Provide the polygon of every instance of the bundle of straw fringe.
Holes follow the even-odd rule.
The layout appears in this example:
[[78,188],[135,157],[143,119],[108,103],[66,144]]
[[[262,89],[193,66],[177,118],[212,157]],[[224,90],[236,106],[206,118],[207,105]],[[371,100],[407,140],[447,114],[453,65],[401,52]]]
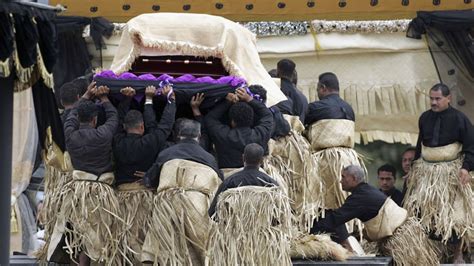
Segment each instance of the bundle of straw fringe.
[[152,261],[156,264],[163,265],[203,265],[205,261],[205,253],[208,237],[210,219],[207,212],[213,195],[221,182],[216,172],[211,168],[205,165],[190,161],[175,159],[164,164],[161,171],[158,192],[154,199],[152,220],[148,226],[149,230],[143,246],[143,252],[142,261]]
[[426,230],[442,237],[442,242],[446,243],[455,232],[458,237],[462,237],[468,240],[473,229],[472,210],[472,200],[473,196],[471,184],[461,185],[459,179],[459,170],[462,166],[463,158],[460,157],[454,160],[445,162],[427,162],[425,158],[421,158],[415,161],[411,170],[408,183],[407,197],[405,197],[404,207],[413,215],[419,218],[421,223]]
[[135,266],[141,262],[142,248],[146,234],[152,221],[152,213],[155,190],[146,188],[141,183],[127,183],[118,186],[117,191],[117,196],[120,206],[120,215],[124,222],[119,234],[122,238],[119,244],[119,251],[122,258],[118,260],[123,264],[128,263]]
[[208,265],[270,265],[274,264],[281,265],[291,265],[291,258],[298,259],[335,260],[340,261],[346,260],[349,254],[342,246],[332,241],[328,235],[310,235],[299,231],[295,224],[295,219],[291,211],[287,195],[278,187],[268,187],[246,186],[227,190],[220,195],[216,210],[215,218],[218,222],[212,224],[208,248]]
[[[100,176],[97,181],[97,176],[84,172],[75,170],[73,173],[73,181],[66,184],[61,193],[61,204],[57,222],[55,226],[59,231],[62,227],[66,235],[66,251],[70,254],[71,260],[75,261],[75,258],[82,250],[92,261],[104,263],[108,265],[114,264],[113,260],[116,259],[120,237],[117,233],[122,226],[123,221],[119,216],[120,210],[119,203],[113,189],[110,185],[113,181],[113,173],[107,173]],[[71,228],[65,226],[69,224]]]
[[401,226],[396,229],[392,236],[387,237],[379,242],[379,249],[383,255],[393,257],[395,264],[400,266],[423,265],[439,265],[440,252],[429,238],[422,226],[414,216],[406,220]]
[[72,171],[61,171],[45,163],[45,171],[44,198],[43,207],[39,215],[39,220],[44,226],[45,236],[45,244],[36,252],[35,257],[40,261],[45,262],[49,260],[48,251],[51,238],[60,208],[62,203],[61,198],[61,194],[66,184],[72,180]]
[[277,187],[270,188],[251,186],[246,186],[227,190],[220,195],[215,214],[218,222],[212,225],[211,233],[209,241],[209,249],[208,256],[210,265],[291,265],[290,250],[291,228],[291,208],[287,197],[281,189]]
[[308,233],[314,219],[320,215],[319,211],[324,205],[324,199],[322,191],[322,182],[317,175],[315,171],[316,163],[311,155],[309,142],[302,136],[304,127],[297,116],[284,115],[284,117],[289,123],[292,129],[288,136],[282,137],[276,140],[270,140],[269,145],[269,154],[264,161],[264,169],[272,177],[279,176],[284,182],[283,188],[287,189],[292,209],[296,216],[301,230]]

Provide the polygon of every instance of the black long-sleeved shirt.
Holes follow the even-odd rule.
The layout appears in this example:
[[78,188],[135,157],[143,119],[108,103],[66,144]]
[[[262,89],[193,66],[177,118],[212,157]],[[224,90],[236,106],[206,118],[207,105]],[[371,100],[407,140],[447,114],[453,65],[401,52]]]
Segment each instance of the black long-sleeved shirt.
[[159,177],[161,170],[162,166],[167,162],[174,159],[180,159],[193,161],[211,167],[218,175],[223,180],[223,175],[219,168],[215,159],[211,154],[203,149],[197,141],[190,139],[184,139],[164,150],[159,154],[155,162],[147,172],[146,172],[144,180],[147,187],[156,187],[159,183]]
[[[79,121],[76,108],[73,108],[68,115],[64,124],[64,130],[66,146],[71,158],[72,164],[75,170],[79,170],[94,174],[98,176],[106,172],[112,172],[112,143],[113,137],[117,130],[119,121],[116,108],[109,102],[105,102],[103,105],[105,112],[106,120],[104,124],[95,128],[91,127],[89,124],[81,123]],[[79,100],[84,102],[84,99]]]
[[302,92],[298,90],[294,84],[289,80],[284,78],[281,78],[281,91],[291,100],[293,104],[292,109],[293,113],[291,114],[294,115],[299,116],[302,123],[304,123],[306,114],[307,112],[308,105],[308,101],[306,97]]
[[348,103],[341,99],[338,94],[331,94],[321,98],[319,101],[313,102],[309,104],[308,109],[306,116],[305,124],[308,125],[312,124],[320,120],[327,119],[345,119],[355,121],[355,117],[354,112],[352,108]]
[[263,103],[253,100],[248,103],[253,109],[256,117],[258,119],[253,127],[240,127],[232,128],[228,125],[221,122],[220,120],[225,114],[231,105],[229,102],[222,103],[218,105],[210,112],[206,116],[204,120],[208,135],[215,146],[218,162],[220,168],[238,168],[243,166],[242,156],[244,149],[247,144],[254,143],[260,144],[262,147],[266,147],[271,136],[273,124],[273,117],[271,112]]
[[466,116],[458,110],[450,106],[445,110],[441,112],[434,112],[431,110],[426,111],[420,116],[419,123],[419,134],[415,156],[415,160],[421,157],[421,152],[422,144],[427,147],[432,147],[431,141],[433,137],[435,124],[438,117],[440,118],[439,142],[437,146],[443,146],[458,142],[463,144],[462,152],[465,156],[462,168],[466,169],[468,171],[474,170],[474,127]]
[[[288,100],[280,102],[276,105],[269,108],[272,113],[273,117],[273,124],[271,138],[276,139],[280,137],[283,137],[288,135],[291,130],[291,127],[287,120],[283,117],[283,114],[290,114],[287,109],[284,108],[289,104],[287,103],[291,104]],[[279,108],[283,108],[283,112],[281,109]]]
[[315,221],[311,229],[311,233],[325,232],[341,234],[341,230],[343,235],[339,235],[339,240],[343,240],[347,239],[348,235],[347,231],[344,226],[345,223],[355,218],[360,219],[363,223],[375,217],[384,203],[387,197],[385,194],[374,187],[364,182],[363,182],[351,191],[351,195],[347,197],[343,205],[339,208],[335,210],[326,212],[326,216],[318,221]]
[[152,166],[160,150],[164,145],[167,139],[170,134],[175,120],[176,106],[175,102],[167,103],[158,125],[153,108],[152,104],[145,104],[143,115],[146,133],[143,135],[121,132],[114,137],[113,147],[113,151],[115,162],[115,176],[117,185],[133,182],[141,178],[134,176],[135,171],[146,172]]
[[394,187],[392,189],[386,192],[385,192],[381,190],[387,197],[391,197],[391,198],[398,206],[402,207],[402,203],[404,195],[403,194],[401,191]]
[[257,167],[252,167],[246,166],[243,170],[236,173],[228,177],[219,187],[216,193],[208,211],[209,216],[212,217],[216,210],[217,201],[220,194],[229,189],[235,188],[243,186],[260,186],[264,187],[273,186],[279,186],[278,182],[266,174],[259,171]]

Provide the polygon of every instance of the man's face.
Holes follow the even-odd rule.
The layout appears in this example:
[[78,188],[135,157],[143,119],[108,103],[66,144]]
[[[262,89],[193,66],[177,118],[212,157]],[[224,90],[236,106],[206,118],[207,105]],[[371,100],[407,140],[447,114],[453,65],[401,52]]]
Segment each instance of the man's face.
[[340,182],[343,190],[346,191],[352,191],[353,188],[357,185],[355,181],[355,177],[349,174],[345,171],[342,172],[342,177]]
[[405,174],[406,174],[410,171],[411,167],[411,164],[414,159],[415,155],[415,151],[406,151],[402,156],[402,167]]
[[449,107],[449,104],[451,99],[451,95],[445,96],[442,95],[442,91],[440,90],[431,90],[430,92],[430,96],[431,110],[434,112],[441,112],[445,110]]
[[394,186],[395,182],[395,178],[391,172],[384,171],[380,171],[378,174],[379,186],[381,190],[385,192],[391,190]]

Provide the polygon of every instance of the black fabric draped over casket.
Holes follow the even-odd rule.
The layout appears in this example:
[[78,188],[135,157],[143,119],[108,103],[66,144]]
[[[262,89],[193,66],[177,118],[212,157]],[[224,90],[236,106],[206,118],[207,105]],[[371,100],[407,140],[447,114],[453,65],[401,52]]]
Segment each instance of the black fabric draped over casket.
[[[199,93],[204,93],[205,98],[200,107],[201,112],[205,114],[218,103],[224,100],[227,94],[228,93],[234,93],[238,86],[233,86],[229,84],[192,83],[173,83],[173,89],[176,95],[177,111],[176,117],[192,117],[192,113],[190,107],[190,102],[193,96]],[[96,87],[104,85],[110,88],[110,100],[116,107],[124,97],[120,92],[121,89],[125,87],[131,87],[135,89],[137,93],[131,104],[131,108],[134,109],[143,110],[143,105],[145,100],[144,93],[146,86],[154,86],[159,89],[159,81],[133,80],[118,80],[95,77]],[[164,107],[166,99],[164,96],[154,96],[154,105],[155,109],[159,115]]]

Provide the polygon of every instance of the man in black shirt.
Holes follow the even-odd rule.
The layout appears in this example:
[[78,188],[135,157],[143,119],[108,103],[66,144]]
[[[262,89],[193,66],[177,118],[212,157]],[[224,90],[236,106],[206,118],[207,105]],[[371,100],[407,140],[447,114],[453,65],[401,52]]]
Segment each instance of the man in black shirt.
[[297,89],[295,84],[292,82],[294,78],[296,65],[292,60],[286,59],[281,59],[277,64],[277,74],[281,81],[281,90],[287,97],[292,103],[292,111],[291,115],[299,116],[302,123],[304,123],[307,110],[308,106],[308,101],[306,97],[302,92]]
[[146,187],[156,187],[159,183],[159,176],[163,165],[167,162],[174,159],[179,159],[193,161],[207,166],[213,169],[222,180],[223,178],[222,173],[218,167],[216,160],[211,154],[203,149],[199,142],[201,126],[199,122],[183,118],[181,120],[177,129],[177,143],[162,151],[158,156],[155,163],[152,166],[146,173],[144,179]]
[[333,73],[328,72],[320,75],[317,87],[317,91],[319,100],[309,104],[306,116],[305,124],[309,125],[324,119],[345,119],[355,121],[355,116],[352,107],[346,102],[339,97],[339,82],[336,75]]
[[394,257],[395,263],[402,265],[432,265],[437,263],[437,257],[433,248],[429,243],[427,235],[418,222],[407,215],[407,211],[400,207],[384,194],[374,187],[364,182],[364,170],[359,166],[351,165],[343,168],[341,183],[343,191],[351,192],[351,194],[340,208],[326,212],[325,217],[314,222],[310,233],[319,233],[324,232],[337,234],[332,238],[350,250],[351,249],[347,240],[348,234],[344,224],[352,219],[357,218],[361,220],[365,226],[364,230],[366,238],[372,241],[378,241],[382,255],[388,255]]
[[[119,121],[116,108],[111,104],[107,96],[109,89],[101,86],[97,89],[91,85],[82,98],[67,116],[64,125],[64,130],[66,147],[71,157],[72,165],[75,170],[79,170],[99,176],[104,173],[112,171],[112,139],[117,130]],[[90,100],[94,95],[94,90],[96,95],[100,100],[105,111],[106,117],[106,122],[96,128],[97,122],[98,107]]]
[[[266,106],[261,102],[252,98],[245,89],[239,88],[235,94],[229,94],[225,102],[218,105],[207,114],[205,118],[205,125],[210,138],[214,144],[216,150],[218,163],[220,168],[238,168],[243,166],[242,156],[244,148],[249,143],[257,143],[264,147],[270,139],[273,125],[273,119],[272,114]],[[230,120],[230,125],[221,121],[227,112]],[[234,102],[237,98],[240,102]],[[254,117],[257,118],[254,125]]]
[[391,197],[391,198],[397,205],[402,206],[403,197],[402,192],[398,190],[395,186],[396,176],[396,169],[392,165],[386,164],[378,168],[377,172],[378,176],[379,185],[380,191],[382,191],[387,197]]
[[474,129],[468,118],[461,112],[450,106],[451,97],[449,88],[444,84],[440,83],[433,86],[430,91],[431,110],[424,112],[419,119],[419,134],[414,163],[408,179],[408,189],[403,205],[411,212],[417,214],[425,228],[441,239],[443,243],[451,242],[455,245],[454,258],[454,263],[464,263],[462,256],[462,237],[468,237],[466,233],[472,225],[472,201],[473,195],[470,183],[473,177],[468,173],[474,169]]
[[228,177],[219,187],[217,191],[211,204],[208,212],[210,217],[212,217],[216,210],[217,201],[219,200],[219,195],[223,192],[229,189],[244,186],[278,186],[279,184],[272,178],[266,174],[258,170],[263,161],[264,151],[260,144],[252,143],[245,146],[243,157],[244,165],[244,169]]
[[358,166],[352,165],[345,168],[342,172],[342,177],[340,182],[344,191],[351,193],[340,208],[332,210],[326,211],[325,217],[314,222],[313,227],[310,232],[314,234],[322,232],[335,233],[332,237],[334,241],[341,243],[344,247],[348,248],[349,246],[347,239],[349,235],[346,228],[345,223],[357,218],[364,222],[365,222],[375,217],[386,200],[387,196],[377,189],[368,184],[364,180],[364,172],[362,168]]
[[[148,86],[145,92],[146,98],[143,115],[138,110],[130,110],[126,115],[123,122],[125,132],[121,132],[114,137],[113,151],[115,162],[115,173],[116,185],[134,182],[141,179],[146,171],[151,167],[164,143],[170,134],[175,120],[176,106],[173,94],[167,102],[159,123],[157,123],[152,100],[155,94],[156,90],[154,86]],[[167,95],[171,87],[165,87],[163,94]],[[133,97],[133,93],[125,97]]]

